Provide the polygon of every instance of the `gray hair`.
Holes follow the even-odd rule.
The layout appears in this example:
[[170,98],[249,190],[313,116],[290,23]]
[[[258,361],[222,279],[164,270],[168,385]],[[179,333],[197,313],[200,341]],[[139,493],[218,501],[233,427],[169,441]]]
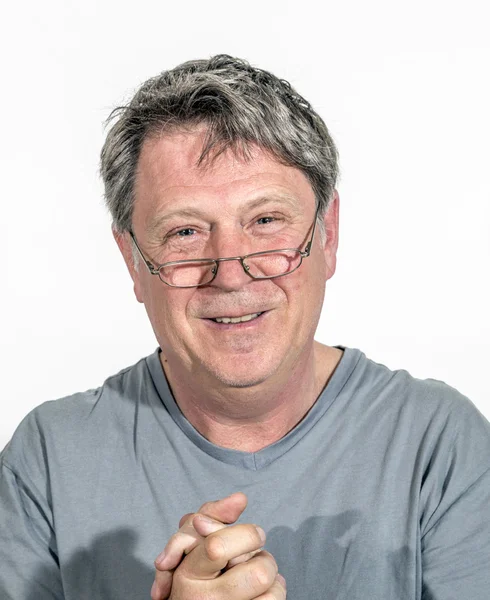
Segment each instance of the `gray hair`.
[[226,55],[218,55],[206,60],[189,61],[148,80],[141,86],[128,104],[114,109],[106,122],[114,121],[101,152],[100,172],[104,183],[106,204],[113,219],[113,227],[120,233],[131,229],[134,200],[134,187],[138,161],[143,142],[151,137],[204,124],[206,128],[206,138],[197,164],[204,164],[230,148],[246,159],[250,158],[249,147],[257,144],[283,164],[299,168],[308,179],[315,194],[320,218],[324,215],[330,204],[338,176],[338,152],[324,122],[307,101],[295,91],[289,83],[264,70],[253,67],[245,61]]

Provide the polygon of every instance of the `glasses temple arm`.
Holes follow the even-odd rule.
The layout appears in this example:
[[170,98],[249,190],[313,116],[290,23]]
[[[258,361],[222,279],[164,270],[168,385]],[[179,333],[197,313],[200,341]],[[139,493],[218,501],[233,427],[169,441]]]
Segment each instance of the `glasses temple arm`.
[[144,255],[138,244],[136,239],[132,231],[133,230],[128,230],[132,240],[137,250],[151,274],[158,274],[158,271],[154,266]]
[[305,256],[309,256],[311,251],[311,248],[313,241],[316,229],[319,211],[320,206],[319,204],[316,210],[313,226],[313,229],[311,237],[305,248],[304,253]]

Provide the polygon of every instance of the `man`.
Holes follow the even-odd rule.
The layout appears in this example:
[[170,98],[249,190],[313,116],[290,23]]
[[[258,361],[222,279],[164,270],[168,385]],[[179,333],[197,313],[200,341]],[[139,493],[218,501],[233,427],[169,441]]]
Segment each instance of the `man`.
[[0,597],[8,599],[168,598],[175,600],[328,599],[425,600],[488,600],[490,587],[490,424],[467,398],[440,381],[418,379],[373,362],[358,349],[324,346],[314,340],[327,281],[335,273],[338,236],[337,151],[323,121],[286,81],[224,55],[187,63],[146,82],[127,106],[119,109],[102,151],[101,168],[115,238],[130,272],[137,300],[144,304],[160,347],[151,356],[107,379],[101,387],[41,405],[26,417],[3,452],[0,491]]

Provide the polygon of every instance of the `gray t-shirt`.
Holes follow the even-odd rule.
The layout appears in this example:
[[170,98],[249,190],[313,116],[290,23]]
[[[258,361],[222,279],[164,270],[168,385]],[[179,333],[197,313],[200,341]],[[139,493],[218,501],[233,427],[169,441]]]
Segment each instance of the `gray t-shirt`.
[[258,452],[250,453],[216,447],[199,434],[181,413],[170,392],[159,359],[159,350],[105,381],[102,387],[40,405],[25,418],[1,455],[0,502],[0,600],[132,600],[149,598],[154,572],[153,562],[186,512],[196,511],[203,502],[243,490],[250,501],[240,521],[260,524],[267,533],[266,549],[273,554],[288,585],[288,600],[490,600],[490,424],[467,398],[441,381],[415,379],[405,370],[394,371],[367,358],[360,350],[338,346],[345,351],[329,383],[306,417],[284,438]]

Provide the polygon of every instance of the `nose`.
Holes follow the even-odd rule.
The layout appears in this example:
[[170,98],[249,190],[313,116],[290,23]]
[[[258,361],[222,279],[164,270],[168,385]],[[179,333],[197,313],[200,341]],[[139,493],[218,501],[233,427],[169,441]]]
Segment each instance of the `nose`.
[[246,272],[243,267],[240,260],[228,259],[219,260],[217,273],[211,285],[218,287],[226,291],[235,291],[241,289],[245,285],[253,280]]
[[232,258],[250,253],[249,241],[242,231],[236,227],[227,228],[223,227],[214,237],[212,250],[215,257],[219,257],[218,268],[217,274],[211,284],[226,291],[234,291],[240,289],[245,285],[253,280],[245,271],[239,259],[228,260],[228,257]]

